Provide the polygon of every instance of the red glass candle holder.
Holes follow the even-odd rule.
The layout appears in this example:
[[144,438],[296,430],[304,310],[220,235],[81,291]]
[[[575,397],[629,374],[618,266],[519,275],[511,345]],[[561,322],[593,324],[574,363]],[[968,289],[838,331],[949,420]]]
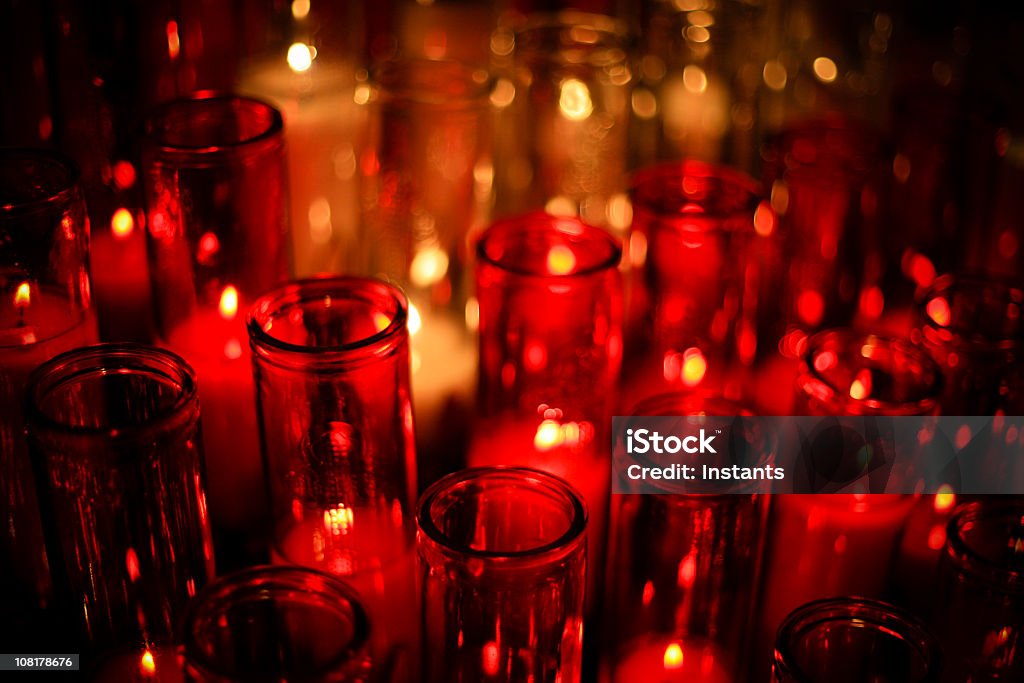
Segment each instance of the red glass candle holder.
[[776,642],[772,681],[778,683],[860,683],[864,681],[899,681],[907,683],[938,683],[942,674],[939,645],[925,626],[912,616],[889,604],[871,600],[844,597],[812,602],[794,611],[780,628]]
[[871,128],[835,117],[797,125],[783,131],[765,154],[765,185],[771,188],[771,205],[779,215],[783,257],[774,272],[775,282],[765,294],[777,303],[775,319],[779,336],[792,326],[806,332],[830,326],[848,325],[856,318],[868,321],[877,320],[885,309],[885,299],[880,285],[887,266],[882,248],[881,227],[885,173],[879,137]]
[[941,367],[945,377],[945,389],[941,401],[943,414],[952,415],[1020,414],[1024,405],[1024,284],[987,278],[982,275],[947,275],[941,276],[919,296],[917,310],[918,326],[913,335],[914,340],[924,346]]
[[496,212],[501,216],[542,208],[564,215],[581,215],[587,222],[623,230],[629,221],[622,221],[627,159],[631,74],[628,61],[629,35],[625,24],[609,16],[568,11],[563,13],[530,15],[523,23],[500,27],[491,42],[498,80],[491,100],[497,110],[495,154]]
[[946,655],[949,680],[1018,680],[1024,677],[1024,537],[1024,502],[1020,498],[994,497],[960,506],[949,521],[946,544],[941,567],[940,599],[935,605],[935,624]]
[[[761,569],[768,508],[768,496],[744,494],[741,486],[710,495],[683,494],[671,482],[663,481],[662,495],[617,495],[612,497],[610,545],[605,593],[604,642],[601,681],[608,683],[643,681],[734,681],[743,677],[743,663],[749,660],[749,637]],[[634,415],[722,416],[751,415],[748,409],[723,399],[695,394],[668,394],[645,400],[634,411]],[[760,454],[766,461],[774,455],[769,447]]]
[[477,293],[480,309],[480,369],[478,391],[478,419],[469,453],[470,466],[519,465],[536,468],[566,478],[580,489],[592,514],[591,566],[596,568],[603,551],[610,480],[610,421],[622,350],[621,328],[620,249],[616,240],[605,232],[575,219],[535,213],[494,223],[484,234],[477,245]]
[[901,340],[840,328],[819,333],[807,341],[801,370],[797,380],[797,412],[804,415],[933,415],[938,413],[942,379],[941,371],[931,358],[919,348]]
[[199,93],[193,97],[169,102],[147,120],[143,152],[151,281],[159,335],[165,344],[188,360],[197,372],[204,409],[204,440],[211,495],[211,517],[216,529],[230,531],[232,538],[242,538],[264,519],[265,508],[251,371],[244,319],[245,308],[259,295],[287,279],[287,201],[281,114],[260,101],[229,95]]
[[460,467],[467,438],[464,417],[471,405],[476,366],[476,348],[469,324],[476,312],[471,302],[470,237],[485,226],[491,205],[493,171],[490,153],[489,73],[451,60],[399,59],[379,65],[367,86],[369,137],[361,159],[364,241],[369,252],[363,271],[400,283],[410,297],[412,371],[420,465],[428,482]]
[[81,632],[83,652],[95,654],[117,647],[173,642],[174,630],[185,603],[213,576],[213,560],[204,488],[195,373],[181,358],[167,351],[128,344],[105,344],[67,352],[44,364],[34,374],[28,387],[27,420],[47,532],[50,563],[58,593]]
[[248,326],[253,353],[263,449],[272,514],[272,553],[275,561],[316,568],[344,578],[362,595],[376,631],[372,652],[379,661],[390,661],[397,680],[411,680],[417,663],[418,623],[407,615],[417,604],[412,514],[416,485],[414,439],[409,386],[409,360],[406,298],[397,288],[377,280],[357,278],[324,278],[295,282],[261,297],[249,311]]
[[91,305],[88,266],[89,224],[76,170],[66,160],[46,152],[31,150],[0,150],[0,351],[0,516],[4,521],[0,535],[0,620],[3,634],[20,635],[25,619],[52,599],[34,481],[24,438],[23,394],[29,373],[39,365],[61,352],[97,341],[95,318]]
[[628,249],[632,269],[629,292],[629,341],[627,345],[627,368],[634,384],[640,384],[640,396],[672,388],[724,388],[735,368],[753,363],[758,349],[758,304],[766,260],[774,246],[775,217],[769,206],[761,201],[756,184],[751,178],[725,167],[691,161],[654,166],[637,172],[632,186],[633,220]]
[[368,651],[370,638],[370,621],[355,592],[344,583],[328,575],[308,569],[280,567],[256,567],[222,577],[198,594],[189,607],[185,617],[183,631],[185,680],[194,683],[228,683],[257,680],[308,681],[312,683],[364,683],[387,679],[375,677]]
[[424,592],[424,682],[435,683],[463,680],[506,682],[529,680],[580,683],[586,562],[587,510],[579,494],[562,479],[534,470],[519,468],[477,468],[447,476],[429,488],[419,500],[417,541]]

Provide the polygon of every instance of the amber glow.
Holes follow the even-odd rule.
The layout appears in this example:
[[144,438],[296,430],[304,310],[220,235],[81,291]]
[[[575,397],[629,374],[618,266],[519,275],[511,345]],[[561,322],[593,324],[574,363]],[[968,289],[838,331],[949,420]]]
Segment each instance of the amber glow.
[[156,665],[154,657],[152,653],[149,649],[146,649],[141,656],[139,666],[140,674],[145,677],[151,677],[155,675],[156,671]]
[[223,289],[221,294],[218,308],[221,316],[224,320],[231,320],[236,317],[238,310],[239,302],[237,289],[232,285],[228,285]]
[[951,314],[948,302],[944,297],[935,297],[926,303],[926,311],[929,317],[938,325],[944,327],[949,326],[951,319]]
[[835,62],[827,57],[817,57],[813,62],[813,70],[817,78],[824,83],[830,83],[836,80],[838,74],[838,70]]
[[[417,307],[411,303],[409,305],[407,323],[407,329],[410,336],[415,336],[420,330],[422,326],[422,319]],[[380,321],[377,320],[378,331],[387,327],[388,322],[384,324],[384,328],[380,328]],[[376,314],[386,320],[388,317],[381,314]]]
[[564,117],[573,121],[581,121],[587,119],[593,111],[593,105],[589,90],[583,82],[576,79],[567,79],[560,85],[559,108]]
[[707,361],[701,350],[695,347],[691,347],[684,352],[683,357],[683,362],[682,377],[684,384],[691,387],[697,385],[703,380],[707,370]]
[[684,654],[681,645],[677,643],[670,643],[666,648],[663,657],[663,663],[665,670],[678,670],[682,668],[684,661]]
[[872,378],[870,370],[864,369],[857,376],[851,384],[849,391],[850,397],[855,400],[862,400],[867,398],[872,393]]
[[301,42],[298,42],[291,45],[288,50],[287,57],[287,61],[290,68],[297,73],[305,72],[310,68],[315,57],[315,49]]
[[573,272],[576,266],[576,259],[575,255],[571,249],[563,245],[556,245],[549,250],[547,257],[547,270],[553,275],[565,275]]
[[19,310],[23,310],[29,305],[31,296],[31,289],[28,282],[22,282],[17,288],[14,297],[14,304]]
[[323,519],[325,532],[334,537],[346,535],[351,531],[354,525],[354,517],[352,509],[344,505],[339,506],[324,511]]
[[416,287],[427,287],[441,281],[447,273],[449,265],[448,255],[439,247],[433,246],[421,250],[416,253],[410,266],[410,280]]
[[111,219],[111,230],[115,238],[120,239],[124,239],[130,236],[134,229],[134,220],[131,213],[128,209],[122,207],[116,210]]
[[935,496],[934,503],[934,510],[938,513],[949,511],[956,505],[956,496],[951,486],[947,484],[943,484],[939,488]]

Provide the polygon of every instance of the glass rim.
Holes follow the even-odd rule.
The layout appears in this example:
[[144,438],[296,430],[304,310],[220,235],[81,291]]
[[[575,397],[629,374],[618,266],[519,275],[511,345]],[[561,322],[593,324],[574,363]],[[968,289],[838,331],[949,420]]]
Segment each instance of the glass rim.
[[822,624],[843,619],[853,620],[863,627],[872,627],[906,643],[917,652],[925,666],[924,676],[916,683],[934,683],[938,680],[941,655],[938,642],[922,621],[912,614],[892,604],[878,600],[857,596],[845,596],[821,599],[807,603],[790,612],[778,628],[774,645],[773,664],[789,677],[802,683],[810,680],[796,667],[792,645],[797,638]]
[[943,331],[951,333],[967,345],[985,351],[1002,351],[1024,347],[1024,335],[1017,337],[1001,337],[997,339],[964,338],[964,333],[976,329],[957,325],[941,326],[927,312],[927,305],[934,297],[943,296],[951,306],[951,294],[961,287],[976,288],[980,290],[994,288],[1007,290],[1008,298],[1013,299],[1011,293],[1017,292],[1016,300],[1024,308],[1024,282],[993,274],[977,271],[965,271],[956,273],[945,273],[937,276],[931,284],[918,290],[915,296],[915,311],[922,327],[936,332]]
[[[567,29],[580,28],[592,30],[600,34],[614,38],[618,44],[605,46],[595,42],[594,47],[618,48],[625,50],[631,37],[631,33],[627,22],[610,15],[573,9],[564,9],[559,11],[535,13],[519,20],[508,23],[497,30],[512,33],[516,38],[528,33],[550,29]],[[571,46],[588,47],[587,43],[579,42]]]
[[[370,73],[370,84],[374,89],[378,98],[388,101],[409,101],[417,104],[434,105],[455,109],[460,107],[487,106],[494,78],[485,67],[476,67],[466,62],[452,58],[432,59],[424,57],[399,56],[380,62],[373,67]],[[458,76],[468,86],[462,95],[447,95],[435,92],[427,88],[389,85],[384,77],[407,73],[409,70],[424,67],[437,70],[443,75],[447,72]]]
[[[499,564],[514,563],[518,561],[543,559],[560,551],[585,538],[588,520],[588,510],[581,493],[568,482],[560,477],[537,469],[515,466],[494,466],[463,469],[443,477],[427,488],[421,496],[417,505],[416,520],[418,529],[435,544],[445,551]],[[456,543],[435,523],[433,516],[433,507],[443,495],[453,493],[474,483],[489,480],[527,481],[536,490],[546,489],[550,495],[560,497],[571,506],[571,517],[565,531],[556,538],[530,549],[515,551],[480,550],[463,543]]]
[[[246,328],[255,357],[280,365],[289,366],[288,358],[304,364],[313,359],[329,364],[346,364],[363,360],[369,357],[387,355],[407,337],[408,299],[402,290],[394,284],[375,278],[352,276],[328,276],[295,280],[258,297],[249,309],[246,318]],[[331,295],[335,299],[363,300],[372,303],[394,304],[394,313],[384,328],[369,336],[347,343],[328,346],[311,346],[284,341],[267,331],[263,325],[268,317],[294,305]],[[283,358],[276,357],[276,354],[284,354]],[[375,297],[371,302],[366,297]]]
[[[574,216],[559,216],[539,210],[498,220],[492,223],[477,239],[475,251],[480,263],[516,277],[543,280],[569,281],[576,279],[583,279],[616,270],[622,258],[622,245],[613,235]],[[487,248],[493,240],[525,235],[527,230],[558,229],[562,223],[572,223],[577,231],[576,235],[593,244],[597,244],[609,252],[607,256],[589,267],[562,274],[556,274],[512,266],[488,253]]]
[[[281,565],[257,565],[220,576],[201,589],[187,604],[181,622],[181,641],[186,664],[194,663],[206,674],[212,674],[225,680],[232,680],[238,673],[224,670],[219,663],[208,658],[196,641],[196,629],[192,627],[202,614],[202,610],[208,601],[223,601],[243,596],[250,591],[252,595],[264,595],[274,589],[295,591],[329,598],[332,606],[343,604],[352,612],[353,636],[338,653],[317,672],[311,675],[325,674],[343,667],[367,648],[370,640],[371,623],[356,591],[337,577],[312,568]],[[314,579],[319,585],[313,585]]]
[[[747,173],[725,165],[694,159],[686,159],[679,161],[662,162],[638,169],[631,174],[629,181],[629,195],[633,204],[634,216],[638,213],[656,219],[689,219],[702,228],[699,232],[714,232],[724,228],[720,224],[706,225],[708,219],[717,220],[740,217],[749,224],[749,232],[755,232],[754,219],[755,213],[764,199],[759,183]],[[722,181],[722,185],[735,189],[746,195],[734,210],[710,213],[695,213],[690,216],[683,216],[675,212],[663,212],[649,209],[647,201],[642,201],[642,187],[660,180],[678,178],[681,184],[686,177],[711,178]]]
[[[145,142],[164,154],[207,157],[234,152],[258,149],[283,135],[284,123],[281,111],[263,99],[221,90],[198,90],[188,95],[162,103],[150,112],[144,121]],[[267,125],[259,133],[237,140],[211,145],[192,145],[169,142],[164,135],[157,133],[158,123],[165,121],[173,114],[183,112],[201,105],[222,105],[237,103],[245,104],[268,117]]]
[[[198,404],[196,372],[182,357],[167,349],[131,342],[107,342],[76,348],[57,355],[36,368],[29,376],[25,395],[26,423],[43,431],[73,436],[121,438],[136,436],[141,432],[174,427],[188,406]],[[109,374],[109,366],[116,359],[121,359],[124,364],[118,374],[127,374],[157,367],[165,371],[166,376],[177,383],[179,390],[174,402],[143,422],[115,427],[96,427],[74,426],[53,418],[40,407],[42,396],[66,383],[93,373]],[[86,367],[75,368],[80,363]]]
[[1007,588],[1012,592],[1024,594],[1024,571],[1005,567],[985,557],[971,547],[962,535],[967,524],[1012,513],[1019,517],[1024,517],[1024,503],[1011,497],[1007,500],[989,501],[973,501],[959,505],[947,523],[947,535],[946,554],[960,570],[982,579],[989,583]]
[[78,165],[68,156],[51,150],[27,147],[0,147],[0,164],[12,163],[19,159],[26,161],[47,162],[55,169],[59,169],[64,175],[55,185],[55,189],[40,196],[11,203],[0,200],[0,216],[34,212],[48,206],[70,200],[79,190],[78,185],[81,175]]
[[[832,328],[818,332],[807,339],[806,347],[801,357],[801,367],[796,379],[798,391],[804,392],[805,378],[809,376],[825,385],[832,393],[828,400],[838,400],[864,406],[872,411],[881,411],[885,414],[894,415],[919,415],[932,413],[938,405],[943,384],[942,372],[937,363],[922,349],[909,341],[869,331],[863,331],[851,328]],[[812,356],[826,341],[839,340],[844,348],[848,345],[867,338],[872,338],[918,359],[923,366],[927,366],[931,371],[933,380],[927,388],[927,395],[915,401],[898,402],[868,398],[858,399],[851,398],[846,390],[836,385],[816,368]]]

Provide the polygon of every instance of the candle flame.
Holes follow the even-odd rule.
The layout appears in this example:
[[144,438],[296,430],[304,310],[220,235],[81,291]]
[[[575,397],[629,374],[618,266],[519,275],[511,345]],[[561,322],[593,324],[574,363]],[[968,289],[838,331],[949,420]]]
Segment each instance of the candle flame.
[[872,392],[872,377],[869,369],[864,369],[859,373],[850,386],[849,393],[850,397],[855,400],[862,400],[867,398]]
[[290,46],[287,53],[287,61],[290,68],[295,72],[300,73],[309,70],[316,53],[315,49],[301,42],[297,42]]
[[128,209],[122,207],[116,210],[111,219],[111,231],[116,239],[124,239],[131,235],[134,229],[134,220],[131,213]]
[[569,247],[562,245],[556,245],[549,250],[547,257],[547,270],[553,275],[565,275],[570,273],[576,268],[576,258],[574,253]]
[[563,116],[572,121],[581,121],[587,119],[593,111],[593,105],[588,87],[582,81],[570,78],[561,83],[559,99],[559,108]]
[[133,582],[137,580],[140,576],[140,568],[137,554],[133,548],[129,548],[126,554],[126,566],[129,578]]
[[952,487],[948,484],[944,484],[939,487],[934,500],[934,510],[938,513],[944,512],[949,510],[956,504],[956,495],[953,491]]
[[232,285],[228,285],[223,290],[220,297],[219,310],[221,317],[226,320],[232,320],[237,316],[239,302],[238,299],[238,290]]
[[560,426],[557,421],[545,419],[541,422],[536,431],[534,441],[535,448],[540,451],[546,451],[555,447],[561,443],[562,437]]
[[143,653],[140,659],[139,667],[141,675],[148,678],[153,676],[156,671],[156,666],[155,659],[151,651],[147,648]]
[[942,327],[949,326],[951,319],[951,314],[949,304],[944,297],[935,297],[928,302],[926,306],[926,311],[929,317],[938,325]]
[[665,670],[678,670],[682,668],[684,661],[684,654],[682,648],[679,643],[672,642],[667,646],[663,657],[663,662]]
[[684,351],[683,358],[683,365],[682,378],[686,386],[693,387],[700,383],[703,379],[707,370],[707,361],[701,350],[695,347],[691,347]]
[[31,296],[30,284],[27,282],[23,282],[17,286],[14,298],[15,306],[20,309],[23,309],[29,305]]

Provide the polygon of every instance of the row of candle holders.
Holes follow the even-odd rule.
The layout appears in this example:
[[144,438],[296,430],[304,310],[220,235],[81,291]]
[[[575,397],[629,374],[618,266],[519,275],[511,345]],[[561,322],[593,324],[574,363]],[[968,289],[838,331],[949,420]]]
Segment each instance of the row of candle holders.
[[[269,560],[343,576],[360,598],[343,600],[355,676],[366,676],[364,657],[389,680],[416,680],[421,658],[429,680],[577,680],[581,675],[583,622],[593,634],[601,600],[610,633],[602,675],[611,680],[732,680],[769,666],[774,633],[792,609],[821,597],[885,595],[897,556],[911,562],[904,600],[926,602],[952,509],[951,492],[919,504],[902,497],[777,498],[770,533],[765,496],[610,498],[609,421],[614,411],[648,412],[640,398],[685,389],[657,405],[658,414],[742,414],[751,410],[829,414],[1013,413],[1021,400],[1021,287],[982,275],[926,277],[907,339],[842,328],[808,335],[824,324],[846,324],[880,283],[846,271],[873,260],[838,249],[848,206],[871,207],[863,183],[846,178],[822,191],[817,173],[848,153],[849,128],[831,123],[805,129],[764,200],[755,182],[731,170],[694,162],[668,164],[636,174],[626,258],[617,238],[576,218],[536,213],[496,222],[475,241],[475,297],[464,311],[479,331],[479,390],[469,452],[455,467],[479,467],[429,488],[416,514],[417,474],[435,463],[416,462],[409,333],[440,334],[440,308],[412,309],[399,289],[381,280],[351,277],[288,281],[281,117],[267,105],[241,98],[201,96],[167,105],[150,120],[144,165],[150,275],[162,351],[147,347],[87,346],[98,340],[91,300],[86,213],[72,171],[56,157],[29,151],[4,152],[0,297],[0,423],[4,484],[4,587],[13,629],[41,607],[71,608],[87,650],[97,655],[130,644],[130,675],[148,676],[177,630],[182,610],[213,576],[213,546],[270,538]],[[941,604],[947,671],[1012,676],[1020,671],[1020,506],[979,503],[963,508],[948,540],[952,597]],[[841,624],[822,633],[790,619],[787,634],[814,634],[818,645],[780,647],[779,678],[788,670],[856,671],[829,658],[851,624],[890,624],[907,619],[873,603],[819,604]],[[257,640],[316,623],[297,608],[242,643],[211,632],[189,675],[201,680],[232,676],[214,661],[219,646],[268,658],[278,652]],[[900,641],[917,643],[921,681],[937,675],[929,642],[912,623]],[[383,176],[379,207],[390,211],[403,193]],[[435,280],[425,301],[451,296],[452,280]],[[321,661],[297,648],[283,661],[254,667]],[[219,595],[220,604],[251,606],[242,590]],[[303,631],[294,642],[316,649],[320,641]],[[330,581],[311,574],[299,582],[330,586]],[[225,623],[259,623],[242,612]],[[283,589],[311,602],[310,590]],[[993,423],[1001,438],[1021,439]]]

